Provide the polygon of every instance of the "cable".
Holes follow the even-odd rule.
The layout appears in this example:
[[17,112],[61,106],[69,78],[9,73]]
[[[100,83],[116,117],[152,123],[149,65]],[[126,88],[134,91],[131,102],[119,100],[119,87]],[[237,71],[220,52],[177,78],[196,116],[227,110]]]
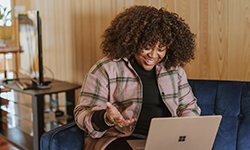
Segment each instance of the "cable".
[[[54,81],[54,74],[53,71],[50,68],[46,67],[45,65],[43,70],[44,70],[44,72],[45,72],[45,68],[50,71],[49,72],[52,74],[52,78],[51,78],[52,80],[51,80],[52,83]],[[45,73],[44,73],[45,74]]]

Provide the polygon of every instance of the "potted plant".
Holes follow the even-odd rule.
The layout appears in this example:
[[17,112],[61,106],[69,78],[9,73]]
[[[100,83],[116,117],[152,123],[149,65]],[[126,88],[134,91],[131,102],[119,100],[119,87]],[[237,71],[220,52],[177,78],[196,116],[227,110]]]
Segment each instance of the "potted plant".
[[8,21],[12,19],[10,18],[9,17],[9,16],[11,12],[11,10],[7,11],[7,7],[2,7],[4,6],[0,5],[0,19],[2,22],[2,24],[0,26],[0,39],[11,39],[12,34],[12,30],[11,26],[6,26],[7,22]]

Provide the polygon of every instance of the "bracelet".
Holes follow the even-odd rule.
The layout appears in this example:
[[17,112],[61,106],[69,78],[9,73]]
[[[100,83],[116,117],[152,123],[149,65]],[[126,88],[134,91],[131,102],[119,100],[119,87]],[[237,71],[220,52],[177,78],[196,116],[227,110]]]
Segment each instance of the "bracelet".
[[105,111],[104,117],[104,121],[106,124],[107,125],[111,127],[115,125],[114,124],[113,121],[111,124],[110,121],[107,120],[107,114],[106,116],[107,113]]

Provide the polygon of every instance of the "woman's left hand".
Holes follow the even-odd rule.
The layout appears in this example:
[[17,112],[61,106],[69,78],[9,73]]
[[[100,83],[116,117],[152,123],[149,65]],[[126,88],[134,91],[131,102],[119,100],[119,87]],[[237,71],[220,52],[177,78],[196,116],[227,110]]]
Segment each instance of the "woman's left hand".
[[137,119],[135,118],[131,119],[127,119],[127,120],[123,118],[123,117],[116,107],[114,106],[109,102],[106,103],[107,106],[106,111],[106,115],[107,119],[115,125],[119,126],[120,127],[128,126],[134,123]]

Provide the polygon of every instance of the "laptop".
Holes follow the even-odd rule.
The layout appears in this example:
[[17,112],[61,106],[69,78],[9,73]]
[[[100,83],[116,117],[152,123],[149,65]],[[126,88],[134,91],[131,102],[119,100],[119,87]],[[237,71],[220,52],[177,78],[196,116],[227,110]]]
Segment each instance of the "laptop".
[[222,116],[220,115],[212,115],[208,116],[184,117],[164,118],[153,118],[151,121],[147,139],[143,140],[144,139],[136,140],[127,140],[130,146],[135,150],[212,150],[213,145],[220,123]]

